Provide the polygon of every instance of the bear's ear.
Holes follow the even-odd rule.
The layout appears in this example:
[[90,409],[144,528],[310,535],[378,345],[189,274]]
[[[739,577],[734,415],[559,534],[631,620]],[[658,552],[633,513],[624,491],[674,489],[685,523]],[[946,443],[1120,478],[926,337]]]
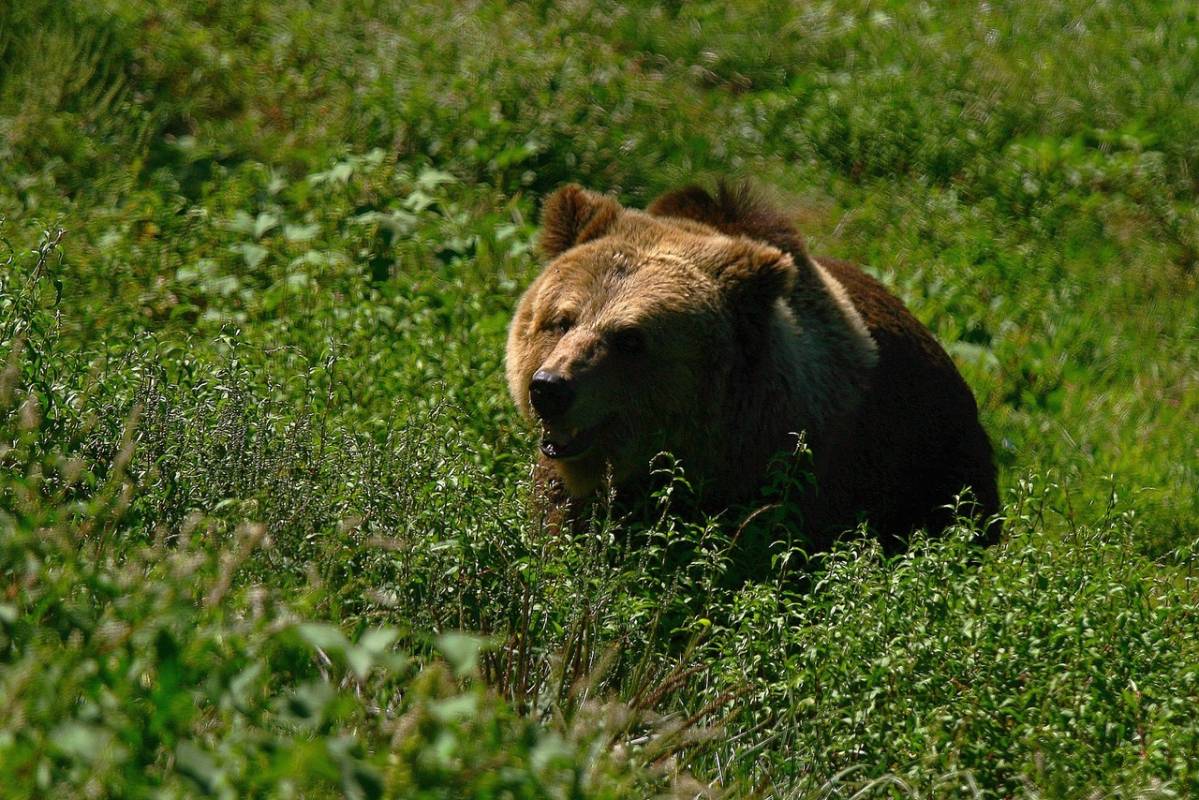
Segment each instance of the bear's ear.
[[724,215],[717,201],[705,190],[699,186],[691,185],[663,195],[654,200],[646,209],[648,213],[654,216],[675,217],[689,219],[720,228]]
[[603,236],[620,215],[621,207],[615,200],[571,184],[559,189],[549,197],[543,208],[540,247],[546,258],[554,258],[572,247]]
[[790,293],[796,282],[798,271],[792,257],[775,247],[744,239],[737,239],[725,250],[714,269],[713,274],[734,307],[751,310],[765,310],[777,299]]

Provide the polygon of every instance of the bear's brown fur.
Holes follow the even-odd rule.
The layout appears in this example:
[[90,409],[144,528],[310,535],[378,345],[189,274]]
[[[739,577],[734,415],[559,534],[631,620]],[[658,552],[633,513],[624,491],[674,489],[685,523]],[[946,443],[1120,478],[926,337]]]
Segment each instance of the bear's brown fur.
[[944,507],[969,486],[980,519],[999,509],[992,452],[971,392],[936,339],[880,283],[847,262],[809,257],[801,236],[782,216],[741,191],[722,186],[715,197],[694,186],[660,197],[645,212],[623,208],[613,199],[569,185],[548,198],[543,214],[542,250],[550,262],[520,300],[507,340],[507,375],[512,396],[524,415],[541,423],[543,437],[540,471],[551,478],[550,494],[561,504],[593,495],[609,475],[618,488],[638,482],[656,453],[666,450],[678,457],[707,505],[718,506],[753,498],[773,457],[795,446],[795,433],[804,431],[812,451],[816,488],[803,496],[802,519],[815,543],[822,544],[864,516],[889,545],[899,544],[914,527],[941,529],[952,517]]

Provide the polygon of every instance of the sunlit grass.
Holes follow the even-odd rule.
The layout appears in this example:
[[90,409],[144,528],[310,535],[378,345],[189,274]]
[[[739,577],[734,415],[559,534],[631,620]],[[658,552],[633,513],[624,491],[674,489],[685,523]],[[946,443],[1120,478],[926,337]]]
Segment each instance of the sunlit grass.
[[[790,797],[1188,795],[1199,791],[1199,623],[1194,569],[1199,517],[1199,383],[1195,107],[1197,16],[1186,4],[1040,4],[942,9],[908,4],[489,4],[355,3],[23,2],[0,8],[0,732],[0,773],[10,796],[640,797],[662,792]],[[647,531],[602,515],[578,538],[546,537],[528,501],[532,439],[508,403],[501,370],[505,329],[515,298],[535,273],[535,216],[544,192],[574,180],[638,204],[671,185],[726,174],[751,178],[794,210],[815,252],[855,259],[883,279],[943,341],[975,392],[997,451],[1006,499],[1005,543],[980,554],[963,528],[889,562],[866,540],[807,564],[770,528],[750,570],[734,523],[665,512]]]

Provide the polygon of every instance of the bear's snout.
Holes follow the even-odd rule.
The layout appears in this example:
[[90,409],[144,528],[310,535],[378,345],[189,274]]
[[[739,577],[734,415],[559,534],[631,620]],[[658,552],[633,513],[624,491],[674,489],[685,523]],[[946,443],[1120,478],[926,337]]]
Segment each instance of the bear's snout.
[[541,368],[532,377],[529,389],[529,399],[534,410],[543,420],[551,420],[561,416],[570,408],[577,394],[573,382],[559,374]]

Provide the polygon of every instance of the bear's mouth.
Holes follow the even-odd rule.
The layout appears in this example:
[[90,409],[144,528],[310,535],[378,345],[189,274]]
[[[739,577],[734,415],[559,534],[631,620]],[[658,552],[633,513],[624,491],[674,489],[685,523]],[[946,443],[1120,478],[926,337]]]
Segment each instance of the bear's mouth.
[[575,458],[583,455],[589,451],[594,443],[596,436],[601,426],[597,425],[590,428],[581,430],[577,428],[562,429],[543,426],[540,448],[542,453],[547,457],[554,460],[563,460]]

